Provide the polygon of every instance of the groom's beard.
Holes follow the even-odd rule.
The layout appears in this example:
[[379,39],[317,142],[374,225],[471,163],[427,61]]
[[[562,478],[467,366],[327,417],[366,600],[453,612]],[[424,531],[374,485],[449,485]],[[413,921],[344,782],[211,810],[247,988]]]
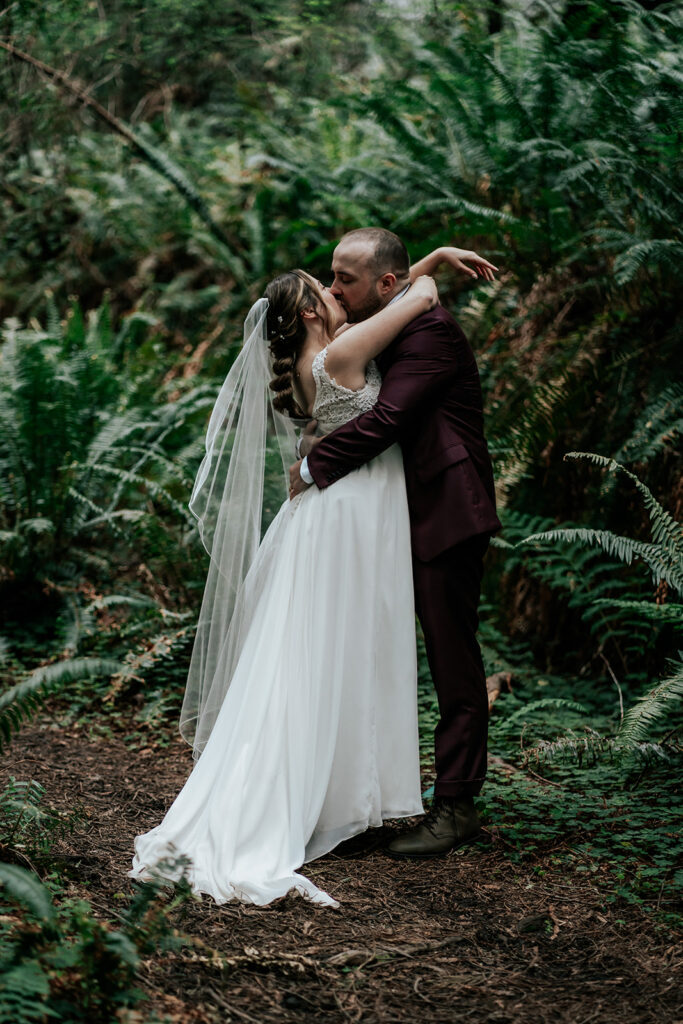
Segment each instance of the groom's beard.
[[363,304],[358,308],[351,310],[346,307],[349,323],[356,323],[364,321],[379,311],[384,305],[380,298],[376,295],[372,295],[368,294]]

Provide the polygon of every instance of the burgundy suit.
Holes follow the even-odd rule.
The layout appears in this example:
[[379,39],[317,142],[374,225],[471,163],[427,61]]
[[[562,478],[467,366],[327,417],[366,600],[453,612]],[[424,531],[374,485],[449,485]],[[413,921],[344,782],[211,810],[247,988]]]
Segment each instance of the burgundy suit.
[[384,379],[375,407],[329,434],[308,456],[308,466],[316,484],[323,489],[398,441],[403,452],[411,527],[416,608],[425,636],[427,655],[439,702],[440,720],[435,732],[436,796],[455,797],[478,794],[485,778],[488,707],[484,669],[476,636],[483,557],[491,534],[501,527],[496,514],[492,467],[484,435],[481,389],[475,358],[462,330],[446,310],[439,306],[412,321],[377,360]]

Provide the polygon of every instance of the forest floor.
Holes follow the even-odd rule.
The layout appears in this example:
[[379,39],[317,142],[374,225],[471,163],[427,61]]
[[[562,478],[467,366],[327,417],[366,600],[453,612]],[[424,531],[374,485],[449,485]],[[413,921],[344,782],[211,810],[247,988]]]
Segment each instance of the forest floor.
[[[495,838],[488,847],[472,847],[432,862],[395,862],[379,850],[354,857],[327,856],[306,867],[306,873],[341,902],[338,910],[319,908],[291,895],[265,909],[231,905],[217,907],[209,898],[185,904],[174,923],[189,939],[183,949],[146,958],[140,980],[150,1000],[122,1020],[213,1024],[217,1022],[408,1022],[557,1022],[613,1024],[681,1021],[681,994],[675,983],[676,944],[673,934],[637,905],[610,903],[590,878],[559,871],[549,856],[514,864]],[[166,746],[131,745],[123,731],[100,736],[76,725],[59,726],[45,718],[25,730],[11,748],[1,775],[35,779],[46,788],[45,803],[58,808],[77,808],[83,819],[73,834],[57,841],[50,854],[67,896],[88,899],[97,915],[110,920],[132,889],[128,871],[135,836],[157,824],[191,768],[191,755],[181,739],[168,735]]]

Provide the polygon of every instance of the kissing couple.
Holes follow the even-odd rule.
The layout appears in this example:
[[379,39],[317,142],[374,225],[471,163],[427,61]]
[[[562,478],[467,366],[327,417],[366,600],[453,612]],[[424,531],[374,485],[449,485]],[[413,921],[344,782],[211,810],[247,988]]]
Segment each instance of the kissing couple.
[[[481,836],[474,802],[485,777],[488,709],[484,668],[476,635],[483,559],[491,534],[498,529],[492,469],[484,434],[481,390],[475,358],[461,328],[441,305],[431,273],[442,263],[491,281],[496,267],[474,253],[444,246],[411,267],[403,241],[387,230],[367,227],[346,234],[334,250],[330,288],[298,269],[273,279],[245,319],[243,348],[223,384],[209,423],[204,456],[190,501],[210,562],[181,716],[181,734],[194,746],[195,767],[160,825],[136,839],[132,876],[143,880],[159,874],[174,881],[184,872],[193,888],[223,903],[231,899],[263,906],[293,890],[316,903],[336,907],[339,903],[298,870],[385,819],[422,815],[418,744],[415,612],[419,616],[441,715],[435,733],[436,779],[432,810],[420,823],[394,837],[385,850],[394,857],[438,857]],[[264,480],[280,454],[284,501],[261,541],[261,526],[270,498]],[[308,426],[297,442],[297,428],[314,419],[320,439]]]

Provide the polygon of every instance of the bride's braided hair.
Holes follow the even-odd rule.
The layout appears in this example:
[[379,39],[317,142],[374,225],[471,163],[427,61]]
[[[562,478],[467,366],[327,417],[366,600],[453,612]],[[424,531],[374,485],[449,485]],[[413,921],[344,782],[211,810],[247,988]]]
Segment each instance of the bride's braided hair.
[[306,414],[299,405],[294,395],[295,366],[306,337],[306,330],[301,314],[305,310],[312,308],[320,312],[324,316],[319,295],[310,277],[302,271],[296,270],[277,276],[266,288],[265,295],[269,303],[267,315],[267,334],[272,361],[273,378],[269,386],[276,393],[272,403],[277,410],[295,418],[305,418]]

